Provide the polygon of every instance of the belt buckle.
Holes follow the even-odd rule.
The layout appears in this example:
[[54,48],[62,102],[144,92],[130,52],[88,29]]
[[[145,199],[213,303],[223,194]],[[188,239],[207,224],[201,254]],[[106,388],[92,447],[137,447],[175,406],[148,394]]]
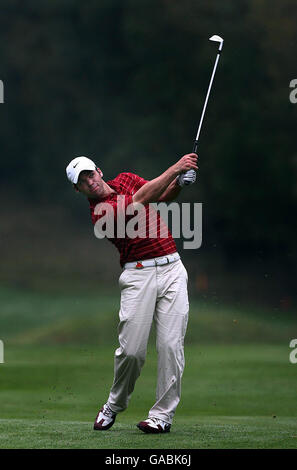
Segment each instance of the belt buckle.
[[[171,262],[168,256],[163,256],[160,260],[154,259],[155,263],[155,266],[161,266],[167,264],[169,264]],[[165,262],[161,262],[164,260],[166,260]]]

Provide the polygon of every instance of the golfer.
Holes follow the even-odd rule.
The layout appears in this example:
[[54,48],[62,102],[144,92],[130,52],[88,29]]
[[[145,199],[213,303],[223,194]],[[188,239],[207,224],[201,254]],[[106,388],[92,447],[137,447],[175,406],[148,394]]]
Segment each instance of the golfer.
[[[114,379],[107,401],[97,414],[93,429],[103,431],[108,429],[114,424],[117,414],[126,409],[145,360],[149,336],[153,320],[156,326],[156,344],[158,356],[156,399],[148,414],[148,418],[138,423],[137,428],[146,433],[164,433],[169,432],[181,394],[181,380],[184,368],[184,339],[187,326],[189,306],[187,288],[187,274],[176,248],[175,243],[169,230],[166,237],[162,237],[162,230],[156,229],[153,237],[149,236],[153,227],[147,227],[146,234],[140,237],[129,237],[123,227],[117,227],[112,235],[107,238],[119,249],[122,272],[119,279],[121,298],[119,316],[119,347],[115,350],[114,365]],[[93,225],[107,212],[116,221],[122,220],[125,227],[131,217],[131,210],[127,216],[127,208],[141,204],[148,215],[152,202],[169,202],[175,199],[185,184],[195,183],[197,166],[197,154],[191,153],[184,156],[155,179],[148,181],[132,173],[121,173],[113,179],[105,182],[100,168],[91,159],[81,156],[76,158],[70,162],[66,169],[67,178],[73,183],[75,190],[86,196],[89,202]],[[164,223],[158,213],[157,220],[160,228]],[[101,211],[102,204],[111,210]],[[150,218],[146,217],[147,224],[151,223]]]

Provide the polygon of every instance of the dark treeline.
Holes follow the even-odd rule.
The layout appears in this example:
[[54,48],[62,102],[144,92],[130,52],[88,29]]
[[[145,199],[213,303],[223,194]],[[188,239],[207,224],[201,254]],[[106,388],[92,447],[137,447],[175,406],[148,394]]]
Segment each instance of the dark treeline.
[[89,0],[82,2],[71,0],[31,1],[1,0],[0,39],[0,77],[4,82],[5,103],[0,106],[1,185],[8,198],[11,191],[23,200],[72,206],[76,203],[65,178],[65,165],[76,155],[88,155],[100,165],[107,180],[122,171],[132,171],[148,178],[154,178],[180,156],[191,151],[216,53],[216,46],[207,39],[213,34],[221,34],[225,40],[222,57],[217,72],[200,139],[200,170],[198,182],[181,200],[204,202],[204,245],[206,250],[215,242],[228,261],[241,263],[254,256],[279,259],[279,269],[295,274],[296,254],[296,166],[297,160],[295,132],[297,106],[289,101],[289,82],[296,77],[296,28],[297,6],[295,0],[240,0],[232,2],[185,0]]

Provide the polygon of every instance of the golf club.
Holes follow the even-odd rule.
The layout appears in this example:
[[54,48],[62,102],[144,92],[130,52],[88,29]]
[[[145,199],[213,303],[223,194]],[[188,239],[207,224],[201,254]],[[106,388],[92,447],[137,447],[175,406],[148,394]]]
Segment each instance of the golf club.
[[[217,35],[214,35],[209,38],[210,41],[218,42],[219,43],[219,47],[211,77],[206,97],[204,105],[202,112],[198,129],[196,137],[193,148],[193,153],[197,153],[198,146],[198,142],[201,129],[204,116],[209,96],[213,81],[216,70],[220,55],[223,45],[223,38]],[[185,180],[185,184],[189,184],[186,182]],[[187,174],[188,172],[184,173]]]

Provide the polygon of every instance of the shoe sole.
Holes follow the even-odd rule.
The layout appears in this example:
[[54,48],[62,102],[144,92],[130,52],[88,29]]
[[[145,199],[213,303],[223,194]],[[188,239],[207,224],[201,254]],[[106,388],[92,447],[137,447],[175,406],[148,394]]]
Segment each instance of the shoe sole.
[[108,426],[102,427],[101,428],[93,426],[95,427],[93,429],[96,431],[105,431],[109,429],[113,426],[114,423],[109,424]]
[[165,430],[155,429],[153,428],[149,428],[148,426],[142,426],[141,424],[137,424],[137,427],[143,432],[149,434],[155,434],[168,433],[170,432],[170,428]]

